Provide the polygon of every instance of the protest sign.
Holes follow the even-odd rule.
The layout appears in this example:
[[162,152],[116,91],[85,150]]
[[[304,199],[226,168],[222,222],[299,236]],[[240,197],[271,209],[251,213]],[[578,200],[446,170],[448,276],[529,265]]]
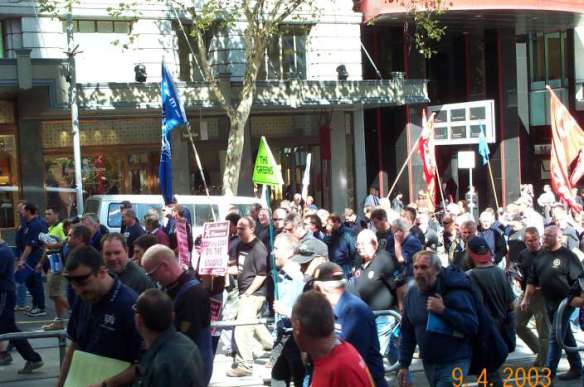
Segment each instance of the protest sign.
[[230,222],[204,223],[203,234],[201,244],[201,255],[199,259],[199,274],[204,275],[210,275],[221,276],[225,275],[228,261],[228,246],[229,228]]

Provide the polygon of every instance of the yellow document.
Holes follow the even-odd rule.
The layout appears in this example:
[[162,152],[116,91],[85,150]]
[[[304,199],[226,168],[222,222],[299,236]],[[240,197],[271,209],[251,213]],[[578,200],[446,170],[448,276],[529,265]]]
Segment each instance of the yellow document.
[[71,364],[64,387],[85,387],[90,384],[99,383],[106,379],[123,371],[129,367],[130,363],[81,351],[78,350],[74,352]]

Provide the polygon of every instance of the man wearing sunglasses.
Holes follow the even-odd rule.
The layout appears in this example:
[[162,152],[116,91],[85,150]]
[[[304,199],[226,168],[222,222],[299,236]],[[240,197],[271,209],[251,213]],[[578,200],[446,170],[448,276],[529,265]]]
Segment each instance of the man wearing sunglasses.
[[[67,349],[58,381],[57,386],[63,386],[67,377],[74,351],[79,350],[132,363],[138,359],[142,341],[134,325],[134,312],[132,308],[136,301],[137,294],[118,280],[111,277],[100,253],[92,247],[82,246],[76,248],[69,253],[64,274],[72,286],[79,299],[74,305],[67,328],[67,333],[71,342]],[[127,384],[129,380],[105,380],[105,385]]]

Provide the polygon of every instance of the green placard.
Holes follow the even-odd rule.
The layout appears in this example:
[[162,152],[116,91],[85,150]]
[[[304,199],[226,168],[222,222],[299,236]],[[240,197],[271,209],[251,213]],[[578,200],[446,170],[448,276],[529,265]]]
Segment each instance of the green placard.
[[280,169],[275,160],[264,136],[261,136],[260,142],[252,179],[255,184],[276,185],[280,185],[284,184]]

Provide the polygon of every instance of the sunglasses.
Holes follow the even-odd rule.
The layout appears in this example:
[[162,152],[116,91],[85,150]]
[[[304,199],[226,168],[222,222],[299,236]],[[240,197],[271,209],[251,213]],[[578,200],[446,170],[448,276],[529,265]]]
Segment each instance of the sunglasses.
[[160,268],[161,264],[156,265],[153,269],[148,272],[146,272],[146,276],[152,279],[152,277],[159,268]]
[[85,275],[75,276],[70,276],[66,275],[64,276],[71,284],[76,285],[83,285],[86,283],[90,276],[94,275],[96,273],[95,271],[91,271],[91,272]]

